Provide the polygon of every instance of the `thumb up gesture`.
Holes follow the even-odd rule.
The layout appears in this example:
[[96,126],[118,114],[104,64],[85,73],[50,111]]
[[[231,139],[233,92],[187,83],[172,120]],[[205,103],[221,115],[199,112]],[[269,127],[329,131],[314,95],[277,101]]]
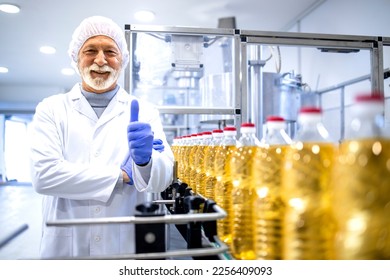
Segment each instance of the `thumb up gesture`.
[[127,132],[129,151],[130,155],[135,163],[138,165],[146,165],[150,160],[152,154],[153,144],[153,133],[150,124],[144,123],[138,121],[139,109],[139,105],[137,100],[132,100],[130,111],[130,122],[127,128]]

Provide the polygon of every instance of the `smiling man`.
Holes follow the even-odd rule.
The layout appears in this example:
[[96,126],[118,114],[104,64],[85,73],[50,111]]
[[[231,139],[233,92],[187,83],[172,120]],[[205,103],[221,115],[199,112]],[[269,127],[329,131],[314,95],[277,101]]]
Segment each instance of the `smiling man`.
[[76,28],[69,46],[69,53],[73,65],[81,77],[81,83],[76,84],[69,92],[45,98],[37,107],[30,130],[31,144],[32,178],[33,186],[37,192],[43,195],[43,225],[41,247],[41,258],[68,258],[84,256],[100,256],[133,253],[135,249],[134,226],[130,224],[89,225],[77,226],[45,226],[48,220],[113,217],[134,215],[135,207],[146,200],[146,193],[160,193],[172,182],[173,164],[173,154],[166,140],[158,111],[153,106],[130,95],[117,83],[124,66],[128,65],[129,55],[124,35],[119,26],[109,19],[101,16],[95,16],[86,19]]
[[121,52],[115,42],[111,39],[105,36],[100,35],[89,39],[81,48],[79,54],[79,61],[78,65],[82,78],[82,86],[85,90],[97,93],[103,93],[115,88],[115,86],[120,74],[122,57]]

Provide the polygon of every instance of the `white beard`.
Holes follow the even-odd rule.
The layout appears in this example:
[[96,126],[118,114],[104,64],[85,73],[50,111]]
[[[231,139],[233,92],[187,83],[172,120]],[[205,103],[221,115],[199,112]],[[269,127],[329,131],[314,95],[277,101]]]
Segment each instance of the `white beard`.
[[[102,67],[97,66],[99,65],[94,64],[89,67],[85,67],[81,69],[80,73],[85,83],[92,88],[99,91],[107,89],[113,85],[117,80],[118,79],[120,74],[120,70],[115,70],[112,68],[106,65]],[[92,78],[90,73],[92,70],[95,71],[110,72],[110,73],[107,79],[101,78]]]

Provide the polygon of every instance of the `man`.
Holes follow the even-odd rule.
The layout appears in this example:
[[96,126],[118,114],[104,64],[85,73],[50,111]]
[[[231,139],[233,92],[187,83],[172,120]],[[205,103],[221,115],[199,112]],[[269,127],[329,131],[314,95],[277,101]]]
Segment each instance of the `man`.
[[119,26],[109,19],[98,16],[86,18],[74,32],[69,48],[69,53],[73,64],[81,76],[81,83],[74,86],[68,93],[55,95],[45,99],[37,106],[31,128],[32,183],[36,191],[44,196],[43,211],[43,226],[41,246],[41,258],[57,258],[122,254],[133,253],[135,248],[134,225],[124,224],[65,226],[45,226],[48,220],[133,216],[137,205],[145,201],[146,193],[160,193],[172,182],[173,164],[173,155],[164,134],[158,111],[152,106],[126,93],[117,83],[120,73],[130,60],[124,35]]

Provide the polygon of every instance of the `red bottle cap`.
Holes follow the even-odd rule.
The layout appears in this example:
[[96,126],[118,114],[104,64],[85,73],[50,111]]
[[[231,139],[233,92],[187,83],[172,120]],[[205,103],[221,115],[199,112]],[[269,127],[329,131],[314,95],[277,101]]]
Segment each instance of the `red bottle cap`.
[[378,102],[383,103],[384,101],[384,97],[382,93],[378,92],[371,92],[373,93],[362,94],[358,94],[355,98],[356,101],[359,102]]
[[318,107],[302,107],[299,112],[302,113],[317,114],[318,114],[322,113],[322,109]]
[[277,122],[282,122],[286,120],[282,117],[278,116],[268,116],[266,120],[268,123],[268,121]]
[[255,124],[253,123],[248,123],[250,122],[246,123],[242,123],[241,126],[242,127],[255,127]]

